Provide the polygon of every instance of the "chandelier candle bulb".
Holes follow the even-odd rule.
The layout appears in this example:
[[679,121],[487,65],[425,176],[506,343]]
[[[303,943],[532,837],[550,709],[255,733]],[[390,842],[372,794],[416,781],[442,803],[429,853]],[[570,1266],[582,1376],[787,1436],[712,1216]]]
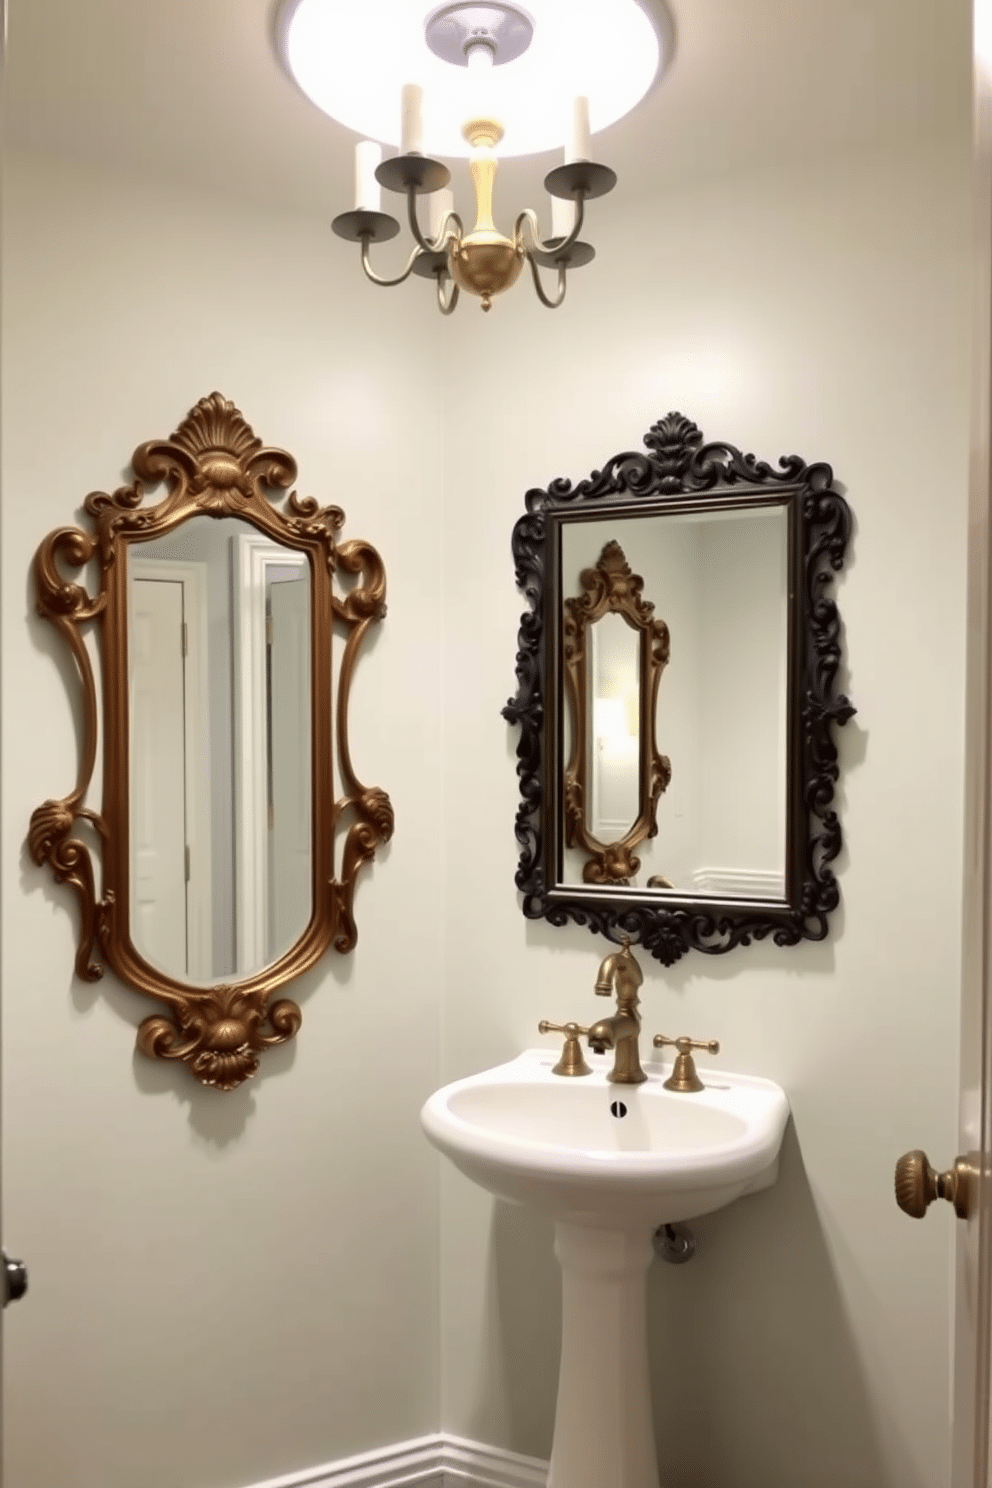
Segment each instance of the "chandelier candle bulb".
[[429,200],[430,208],[429,235],[432,240],[436,241],[443,227],[447,214],[454,210],[454,198],[451,189],[443,189],[431,194]]
[[570,136],[565,151],[565,163],[570,164],[577,161],[587,161],[591,159],[591,142],[588,97],[579,94],[573,101]]
[[401,141],[400,154],[423,154],[422,89],[419,85],[410,83],[403,86],[401,96]]
[[552,196],[551,200],[552,220],[552,237],[558,239],[564,239],[568,237],[575,225],[575,202],[568,199]]
[[362,141],[355,146],[355,211],[377,212],[381,211],[381,189],[375,175],[375,171],[382,158],[381,146],[373,141]]

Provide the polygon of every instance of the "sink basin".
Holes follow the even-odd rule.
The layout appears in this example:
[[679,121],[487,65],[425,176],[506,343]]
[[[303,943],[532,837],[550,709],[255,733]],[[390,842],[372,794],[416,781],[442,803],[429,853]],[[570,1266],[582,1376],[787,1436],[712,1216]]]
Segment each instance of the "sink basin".
[[613,1056],[590,1056],[593,1074],[569,1079],[551,1073],[558,1054],[534,1049],[510,1062],[446,1086],[429,1099],[420,1115],[427,1136],[464,1174],[496,1196],[539,1207],[561,1221],[619,1229],[651,1227],[700,1216],[774,1183],[789,1107],[781,1087],[761,1078],[700,1070],[706,1089],[692,1095],[664,1089],[665,1073],[651,1073],[644,1085],[613,1085],[606,1080]]
[[646,1276],[653,1257],[652,1232],[660,1225],[701,1216],[774,1183],[789,1107],[783,1089],[768,1080],[701,1069],[704,1091],[688,1094],[664,1089],[665,1073],[654,1071],[640,1086],[609,1083],[612,1056],[591,1056],[592,1074],[568,1079],[551,1072],[558,1053],[534,1049],[512,1061],[441,1088],[424,1105],[420,1118],[428,1138],[468,1177],[496,1196],[542,1209],[553,1217],[562,1281],[561,1363],[548,1488],[659,1488],[650,1383],[646,1316]]

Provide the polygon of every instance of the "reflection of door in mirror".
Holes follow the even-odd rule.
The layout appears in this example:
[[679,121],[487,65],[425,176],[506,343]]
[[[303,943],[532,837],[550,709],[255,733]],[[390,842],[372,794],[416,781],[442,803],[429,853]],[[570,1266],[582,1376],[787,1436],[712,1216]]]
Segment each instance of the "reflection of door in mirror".
[[280,554],[281,561],[266,566],[268,761],[268,863],[271,891],[267,897],[269,918],[264,960],[272,961],[295,941],[306,925],[311,897],[311,870],[309,704],[309,589],[306,561],[289,565]]
[[236,822],[235,827],[237,970],[243,977],[274,961],[299,938],[312,913],[311,627],[311,582],[307,556],[285,549],[259,533],[242,531],[235,540],[232,558],[238,622],[235,628],[234,671],[236,706],[235,771]]
[[200,979],[211,975],[211,831],[207,755],[202,746],[209,733],[207,698],[207,579],[205,563],[180,559],[172,561],[133,554],[129,563],[129,756],[131,837],[129,888],[131,937],[135,946],[146,959],[178,976]]
[[312,848],[310,571],[307,554],[283,547],[240,519],[201,517],[128,553],[128,625],[130,830],[129,842],[130,934],[135,948],[153,967],[193,984],[251,975],[274,961],[299,938],[312,913]]

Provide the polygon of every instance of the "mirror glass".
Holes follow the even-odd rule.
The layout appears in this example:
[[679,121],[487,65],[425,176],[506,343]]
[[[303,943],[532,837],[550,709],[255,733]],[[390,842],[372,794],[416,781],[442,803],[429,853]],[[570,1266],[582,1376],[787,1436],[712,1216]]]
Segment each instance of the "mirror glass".
[[[641,868],[628,887],[663,895],[783,899],[785,891],[788,672],[788,521],[784,504],[765,504],[731,509],[561,522],[561,601],[580,592],[580,572],[595,565],[607,542],[619,542],[633,571],[643,578],[643,594],[670,631],[670,656],[658,694],[655,723],[657,750],[671,762],[671,780],[657,802],[657,834],[637,846]],[[604,843],[621,838],[638,812],[639,638],[620,616],[610,614],[591,626],[589,760],[595,833]],[[584,852],[562,847],[562,882],[581,885]],[[567,760],[572,730],[563,698],[559,732]]]
[[127,547],[129,811],[129,932],[136,950],[157,970],[191,984],[247,977],[270,964],[297,941],[311,918],[313,905],[311,667],[311,576],[307,555],[280,545],[239,518],[195,516],[168,535]]
[[618,614],[605,614],[589,627],[587,657],[589,710],[587,737],[592,743],[587,777],[590,783],[589,826],[593,836],[606,843],[623,838],[629,832],[640,812],[640,668],[641,635]]

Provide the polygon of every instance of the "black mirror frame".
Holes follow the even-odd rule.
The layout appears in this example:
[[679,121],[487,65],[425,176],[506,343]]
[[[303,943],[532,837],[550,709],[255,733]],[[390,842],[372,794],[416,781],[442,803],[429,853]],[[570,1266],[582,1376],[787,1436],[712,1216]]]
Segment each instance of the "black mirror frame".
[[[521,850],[516,878],[525,916],[563,927],[571,920],[618,943],[625,935],[668,967],[692,949],[715,955],[769,936],[780,947],[824,939],[841,894],[831,864],[841,850],[842,832],[833,799],[839,772],[834,730],[857,712],[847,696],[834,692],[842,655],[842,628],[837,604],[828,592],[843,563],[851,531],[851,512],[826,463],[807,464],[798,456],[782,457],[778,470],[725,442],[705,442],[697,425],[675,411],[655,424],[643,439],[648,453],[621,452],[576,486],[563,477],[525,494],[526,512],[515,524],[512,541],[517,583],[530,604],[521,619],[516,660],[517,692],[501,712],[522,730],[517,751],[521,799],[514,828]],[[763,505],[785,506],[789,525],[789,687],[787,747],[786,897],[768,901],[652,893],[642,889],[561,884],[562,694],[560,552],[564,521]]]

